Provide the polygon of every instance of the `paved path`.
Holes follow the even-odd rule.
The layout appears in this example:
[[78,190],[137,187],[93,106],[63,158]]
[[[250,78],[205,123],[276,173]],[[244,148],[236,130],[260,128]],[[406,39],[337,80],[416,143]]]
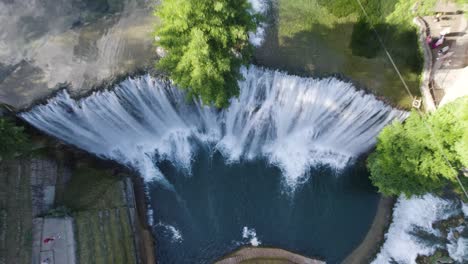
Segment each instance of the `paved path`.
[[313,259],[307,258],[303,256],[280,249],[274,248],[264,248],[248,247],[235,252],[229,256],[215,263],[216,264],[236,264],[241,263],[244,261],[264,258],[267,259],[275,259],[284,260],[284,263],[299,264],[325,264],[325,262]]
[[[73,220],[69,217],[64,218],[37,218],[33,220],[33,251],[32,264],[38,264],[48,260],[47,264],[75,264],[76,262],[74,237],[73,228]],[[43,240],[51,238],[54,240],[47,243]]]
[[[53,160],[33,158],[27,162],[30,175],[31,196],[32,204],[32,216],[34,217],[32,225],[33,233],[32,264],[38,264],[45,263],[52,264],[57,263],[72,264],[76,263],[74,235],[73,228],[73,219],[69,217],[63,218],[44,218],[39,216],[47,213],[54,206],[55,196],[55,187],[62,181],[68,180],[72,173],[67,169],[63,169],[59,170],[58,164]],[[43,243],[46,238],[53,238],[53,242]],[[63,174],[59,177],[59,173]]]
[[[459,12],[461,8],[453,3],[445,3],[439,2],[435,9],[434,12],[445,12],[440,21],[435,21],[433,16],[428,16],[424,17],[430,29],[430,35],[434,38],[439,37],[441,32],[445,30],[451,31],[446,36],[444,44],[437,48],[432,50],[433,66],[432,70],[433,74],[432,90],[436,103],[440,106],[452,101],[459,97],[468,95],[468,63],[468,23],[465,15]],[[448,53],[444,56],[439,56],[438,51],[444,47],[449,47]]]

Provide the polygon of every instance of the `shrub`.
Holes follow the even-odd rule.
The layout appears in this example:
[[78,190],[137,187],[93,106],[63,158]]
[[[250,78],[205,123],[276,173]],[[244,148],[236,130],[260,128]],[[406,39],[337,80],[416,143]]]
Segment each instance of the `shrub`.
[[24,132],[24,128],[16,126],[13,122],[5,118],[0,118],[0,160],[14,157],[15,154],[18,154],[28,149],[28,137]]
[[[468,96],[451,103],[433,113],[421,117],[418,113],[412,112],[404,124],[397,122],[383,129],[378,138],[376,149],[368,158],[368,166],[373,184],[378,187],[379,191],[387,195],[398,195],[402,193],[408,196],[440,191],[447,186],[458,187],[457,177],[461,169],[468,166]],[[449,160],[454,169],[447,163],[445,159]],[[466,177],[461,177],[463,181],[467,181]]]

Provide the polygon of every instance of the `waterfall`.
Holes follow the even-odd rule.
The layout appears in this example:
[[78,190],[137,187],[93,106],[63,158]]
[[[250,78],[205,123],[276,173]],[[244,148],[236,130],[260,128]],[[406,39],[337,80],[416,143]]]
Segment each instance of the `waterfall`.
[[124,81],[111,90],[95,92],[91,96],[78,100],[72,99],[67,92],[63,91],[43,105],[36,106],[28,112],[20,113],[21,117],[42,131],[101,157],[114,160],[138,170],[147,179],[155,179],[165,183],[164,176],[158,171],[157,162],[167,160],[184,169],[189,170],[197,145],[207,145],[221,152],[228,162],[236,162],[246,159],[265,158],[282,170],[285,181],[289,186],[295,186],[312,165],[325,164],[337,169],[342,169],[354,158],[371,148],[379,131],[394,119],[405,119],[407,112],[396,110],[362,91],[357,91],[351,84],[332,78],[321,79],[303,78],[252,66],[242,70],[244,79],[240,81],[240,97],[232,99],[230,107],[221,111],[203,105],[197,100],[188,102],[184,93],[168,83],[148,75]]
[[[445,199],[429,194],[419,197],[406,198],[403,196],[399,197],[393,212],[393,221],[385,237],[386,239],[379,252],[372,264],[401,263],[416,264],[416,259],[418,255],[430,255],[434,253],[437,248],[444,249],[448,249],[449,256],[460,263],[464,263],[468,256],[468,238],[464,230],[466,227],[462,224],[455,228],[451,228],[447,240],[440,231],[432,225],[437,221],[444,220],[456,215],[462,215],[468,220],[468,205],[457,200]],[[454,230],[458,231],[461,235],[457,239],[453,235]]]
[[[267,24],[263,22],[261,22],[258,26],[255,32],[249,32],[249,41],[252,45],[256,47],[260,47],[263,43],[265,39]],[[248,0],[250,3],[254,12],[255,13],[262,16],[266,16],[269,6],[269,0]]]

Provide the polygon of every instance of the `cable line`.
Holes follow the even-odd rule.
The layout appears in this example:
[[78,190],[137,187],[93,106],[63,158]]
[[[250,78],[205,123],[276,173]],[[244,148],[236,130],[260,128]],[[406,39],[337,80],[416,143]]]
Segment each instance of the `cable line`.
[[[412,94],[409,88],[401,74],[393,59],[391,55],[387,49],[382,39],[373,24],[363,6],[360,0],[356,0],[368,21],[371,28],[374,32],[377,38],[385,52],[392,65],[404,86],[408,94],[414,102],[415,97]],[[423,114],[420,109],[415,107],[421,117],[422,122],[423,122],[433,138],[438,148],[444,159],[450,168],[452,170],[455,172],[455,176],[459,184],[467,199],[468,199],[468,194],[461,181],[458,175],[457,170],[453,167],[451,163],[447,157],[441,143],[440,143],[431,127],[424,121]]]

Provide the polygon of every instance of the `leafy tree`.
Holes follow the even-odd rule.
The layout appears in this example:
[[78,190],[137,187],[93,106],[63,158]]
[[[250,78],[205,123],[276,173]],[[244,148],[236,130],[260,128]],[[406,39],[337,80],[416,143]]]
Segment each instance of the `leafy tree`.
[[16,126],[13,122],[4,118],[0,118],[0,160],[9,158],[13,157],[17,153],[19,153],[27,149],[28,143],[28,138],[24,132],[24,128]]
[[[373,184],[378,187],[379,191],[387,195],[398,195],[402,193],[407,196],[423,194],[427,192],[438,192],[448,185],[457,186],[457,175],[461,169],[468,166],[468,97],[464,97],[439,109],[435,113],[426,115],[422,117],[416,112],[412,112],[409,118],[404,123],[396,122],[382,130],[378,138],[376,150],[367,158]],[[449,160],[455,170],[448,165],[445,158]],[[431,127],[432,133],[427,127]]]
[[256,16],[247,0],[166,0],[155,10],[155,15],[161,19],[162,23],[156,30],[156,45],[161,46],[167,54],[157,63],[157,67],[169,72],[171,79],[180,87],[188,90],[189,96],[199,96],[205,104],[215,104],[218,108],[227,106],[231,97],[238,95],[239,91],[237,80],[241,78],[240,67],[248,62],[252,52],[252,48],[248,41],[248,32],[255,30],[260,17]]

